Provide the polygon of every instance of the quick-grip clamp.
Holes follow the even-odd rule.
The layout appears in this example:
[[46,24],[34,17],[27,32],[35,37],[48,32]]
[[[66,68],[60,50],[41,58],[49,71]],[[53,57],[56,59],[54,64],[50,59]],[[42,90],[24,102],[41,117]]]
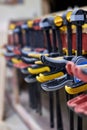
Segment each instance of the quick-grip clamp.
[[78,75],[76,78],[77,73],[76,75],[75,68],[76,65],[82,65],[80,66],[87,64],[87,59],[81,56],[77,57],[76,57],[71,61],[75,62],[73,64],[70,62],[66,63],[69,65],[66,65],[66,69],[69,70],[67,72],[74,77],[73,80],[73,84],[71,86],[67,86],[66,84],[65,88],[66,92],[70,94],[78,94],[79,93],[87,90],[87,83],[85,83],[82,81],[80,81],[82,80],[78,78]]

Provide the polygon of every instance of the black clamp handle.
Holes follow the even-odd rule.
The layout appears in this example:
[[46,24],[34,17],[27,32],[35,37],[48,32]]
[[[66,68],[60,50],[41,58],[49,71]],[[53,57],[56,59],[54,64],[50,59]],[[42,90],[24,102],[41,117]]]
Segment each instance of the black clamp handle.
[[41,60],[44,64],[52,67],[61,68],[63,67],[64,68],[67,63],[67,60],[63,59],[59,60],[61,59],[58,60],[55,60],[52,58],[44,56],[41,56]]

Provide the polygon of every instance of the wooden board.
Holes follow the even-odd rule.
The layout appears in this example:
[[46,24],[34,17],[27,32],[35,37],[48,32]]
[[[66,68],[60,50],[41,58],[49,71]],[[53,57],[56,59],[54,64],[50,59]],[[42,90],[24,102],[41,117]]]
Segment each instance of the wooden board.
[[5,86],[6,72],[6,64],[5,60],[3,56],[1,56],[0,59],[0,121],[4,120],[3,119],[4,113],[4,103],[5,99],[4,101],[5,97]]

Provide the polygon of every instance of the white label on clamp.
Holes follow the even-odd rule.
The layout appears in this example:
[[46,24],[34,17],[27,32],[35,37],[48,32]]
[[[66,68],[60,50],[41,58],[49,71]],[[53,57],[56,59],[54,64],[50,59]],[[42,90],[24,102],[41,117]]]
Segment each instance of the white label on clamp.
[[71,15],[71,22],[74,21],[84,21],[84,15]]
[[44,22],[40,22],[40,24],[39,24],[41,28],[48,27],[49,27],[49,23],[47,22],[42,23]]
[[24,29],[28,28],[28,27],[25,23],[23,26],[22,24],[22,29]]

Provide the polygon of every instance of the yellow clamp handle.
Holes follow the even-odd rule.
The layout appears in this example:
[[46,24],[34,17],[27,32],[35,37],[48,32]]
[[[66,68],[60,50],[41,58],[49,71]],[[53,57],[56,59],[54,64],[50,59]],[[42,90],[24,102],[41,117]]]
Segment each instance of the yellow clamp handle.
[[87,84],[83,85],[79,87],[75,88],[68,87],[70,86],[65,86],[65,91],[69,94],[77,94],[82,92],[87,91]]
[[30,57],[35,58],[41,59],[39,58],[43,55],[45,56],[49,56],[49,54],[34,54],[31,53],[27,55]]
[[36,80],[39,82],[43,83],[44,82],[43,78],[42,80],[40,76],[36,76]]
[[33,20],[29,20],[27,23],[28,27],[31,28],[33,27]]
[[16,58],[12,58],[11,61],[15,64],[22,62],[23,61]]
[[45,67],[33,69],[32,68],[28,68],[29,73],[33,74],[37,74],[45,72],[50,72],[50,68],[47,66],[45,66]]
[[12,23],[12,24],[9,25],[9,29],[12,30],[14,30],[16,26],[16,25]]
[[45,82],[62,76],[65,74],[63,72],[59,72],[51,75],[45,75],[40,73],[38,77],[37,75],[36,78],[39,82]]
[[41,62],[43,61],[35,61],[35,64],[39,64],[39,65],[44,63]]

